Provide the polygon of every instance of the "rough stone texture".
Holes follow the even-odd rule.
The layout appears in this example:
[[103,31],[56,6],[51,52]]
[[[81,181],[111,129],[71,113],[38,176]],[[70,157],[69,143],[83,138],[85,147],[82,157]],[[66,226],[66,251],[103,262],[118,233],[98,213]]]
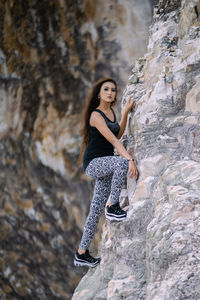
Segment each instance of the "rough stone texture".
[[93,270],[89,270],[78,286],[74,293],[73,300],[118,300],[122,299],[131,300],[196,300],[200,299],[200,190],[200,58],[200,0],[186,0],[178,1],[166,0],[160,2],[154,12],[154,18],[147,52],[145,56],[137,61],[124,93],[123,105],[130,94],[134,95],[137,100],[134,111],[129,117],[129,126],[127,126],[127,146],[130,152],[134,152],[140,174],[137,183],[129,179],[127,183],[129,203],[127,220],[121,223],[107,222],[104,227],[100,250],[102,261],[100,265]]
[[[102,76],[112,76],[116,78],[121,88],[125,82],[134,59],[145,52],[147,42],[148,26],[151,20],[151,8],[148,0],[142,2],[134,1],[121,1],[59,0],[48,1],[0,0],[0,7],[0,171],[0,299],[69,299],[83,272],[73,268],[73,257],[79,241],[91,198],[92,186],[77,164],[80,146],[80,116],[86,96],[94,81]],[[97,246],[98,234],[93,247]]]

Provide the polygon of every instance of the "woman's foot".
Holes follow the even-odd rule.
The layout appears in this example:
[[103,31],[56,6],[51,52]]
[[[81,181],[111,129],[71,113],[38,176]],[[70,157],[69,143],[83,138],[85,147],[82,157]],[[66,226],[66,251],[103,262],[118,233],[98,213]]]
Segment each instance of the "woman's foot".
[[106,219],[111,220],[121,221],[125,219],[127,215],[127,213],[123,210],[120,208],[119,203],[119,202],[113,205],[109,206],[106,207]]
[[82,266],[95,267],[99,264],[101,259],[99,258],[95,258],[91,256],[88,250],[86,250],[85,253],[81,254],[80,255],[77,251],[75,254],[74,263],[75,266]]

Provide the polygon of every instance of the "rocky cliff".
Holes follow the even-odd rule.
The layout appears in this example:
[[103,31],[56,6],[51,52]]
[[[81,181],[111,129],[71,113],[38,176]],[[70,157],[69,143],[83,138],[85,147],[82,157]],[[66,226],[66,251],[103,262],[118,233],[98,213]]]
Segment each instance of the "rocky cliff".
[[102,260],[101,265],[88,271],[87,275],[82,279],[73,296],[72,300],[118,300],[122,299],[131,300],[196,300],[200,299],[200,200],[200,0],[162,0],[154,11],[154,17],[147,52],[144,57],[138,60],[133,70],[124,94],[123,105],[129,95],[134,95],[137,101],[134,110],[129,117],[127,148],[134,153],[140,174],[137,182],[128,178],[127,187],[129,203],[127,220],[120,223],[106,222],[103,229],[103,237],[101,242],[100,253]]
[[118,81],[120,89],[127,80],[134,59],[146,51],[148,28],[151,18],[151,6],[148,0],[140,2],[135,0],[127,1],[54,0],[46,1],[0,0],[0,176],[0,299],[69,299],[82,274],[73,268],[73,257],[79,241],[92,193],[91,184],[78,166],[77,162],[80,146],[80,117],[86,97],[93,83],[102,76],[113,76]]

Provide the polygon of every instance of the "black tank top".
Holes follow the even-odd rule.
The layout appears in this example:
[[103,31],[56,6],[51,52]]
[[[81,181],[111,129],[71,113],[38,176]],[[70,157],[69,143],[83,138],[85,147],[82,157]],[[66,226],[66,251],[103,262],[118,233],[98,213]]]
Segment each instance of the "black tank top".
[[[90,137],[89,142],[86,148],[83,158],[83,166],[84,170],[86,169],[91,160],[98,157],[109,156],[113,156],[114,154],[114,146],[100,133],[96,127],[89,125],[89,129]],[[111,121],[101,110],[97,109],[93,110],[96,111],[100,113],[104,119],[108,127],[113,133],[116,137],[118,135],[120,128],[119,124],[116,119],[116,116],[113,110],[112,110],[114,117],[114,121]]]

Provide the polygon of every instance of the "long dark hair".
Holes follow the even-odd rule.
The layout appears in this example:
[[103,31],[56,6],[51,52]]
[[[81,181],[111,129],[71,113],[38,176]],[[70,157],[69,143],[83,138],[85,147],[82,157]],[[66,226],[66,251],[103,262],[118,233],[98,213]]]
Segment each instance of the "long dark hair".
[[[100,103],[100,99],[98,97],[102,85],[106,82],[111,82],[115,85],[116,89],[116,95],[117,97],[117,84],[114,79],[110,78],[103,78],[99,80],[98,80],[96,84],[94,85],[92,90],[87,100],[84,112],[83,113],[82,124],[83,122],[81,133],[82,139],[82,143],[80,152],[79,163],[81,163],[83,157],[83,153],[89,141],[90,136],[89,131],[89,120],[92,112],[98,107]],[[115,96],[115,100],[112,102],[111,107],[116,102],[116,98]]]

